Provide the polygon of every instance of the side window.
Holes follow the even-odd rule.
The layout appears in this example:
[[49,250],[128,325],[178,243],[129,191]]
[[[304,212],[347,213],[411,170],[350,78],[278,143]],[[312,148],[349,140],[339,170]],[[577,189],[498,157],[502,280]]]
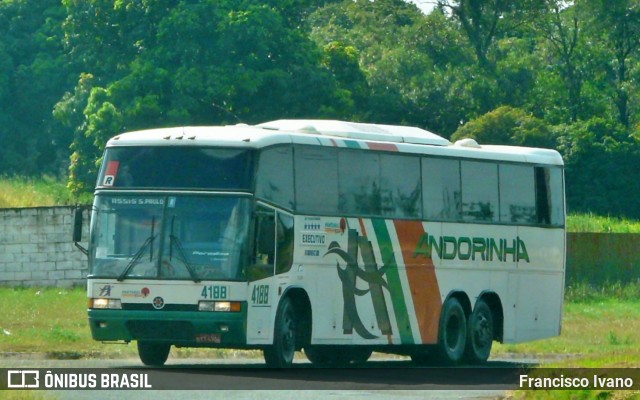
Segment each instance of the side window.
[[289,146],[279,146],[277,147],[267,148],[260,153],[256,187],[256,196],[289,209],[293,209],[294,205],[293,172],[292,171],[293,167],[292,148]]
[[421,196],[420,169],[420,159],[417,157],[396,155],[380,154],[381,176],[381,207],[382,215],[387,216],[403,218],[421,218]]
[[295,168],[296,200],[297,210],[310,214],[335,214],[338,207],[338,162],[337,149],[308,146],[296,146],[295,151]]
[[549,183],[551,195],[551,225],[564,226],[565,224],[564,195],[564,189],[562,168],[549,168]]
[[461,211],[460,165],[458,160],[431,158],[422,158],[422,174],[423,208],[424,218],[441,221],[460,221]]
[[498,222],[499,218],[498,181],[497,164],[487,162],[465,161],[461,161],[461,168],[462,196],[462,217],[464,221],[477,222]]
[[532,224],[538,222],[536,214],[536,197],[534,173],[534,168],[531,166],[504,164],[499,166],[500,190],[500,221],[506,223],[521,223]]
[[255,238],[253,260],[251,264],[247,269],[246,274],[250,282],[253,281],[266,278],[274,275],[274,271],[276,240],[276,218],[275,211],[259,205],[256,211],[255,226]]
[[563,189],[562,170],[559,168],[537,167],[535,169],[536,198],[537,222],[541,224],[549,224],[559,226],[564,225],[564,206]]
[[381,215],[380,165],[379,154],[362,151],[340,150],[338,156],[339,172],[339,202],[338,207],[340,211],[347,214],[364,215]]
[[279,274],[287,272],[291,269],[293,259],[294,241],[294,218],[287,214],[281,213],[277,213],[276,234],[276,254],[275,258],[276,262],[276,274]]

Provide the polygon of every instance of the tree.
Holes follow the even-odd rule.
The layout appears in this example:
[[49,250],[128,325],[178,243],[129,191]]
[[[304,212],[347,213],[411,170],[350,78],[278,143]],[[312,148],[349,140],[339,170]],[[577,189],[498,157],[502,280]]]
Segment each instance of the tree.
[[0,169],[1,173],[32,175],[45,172],[55,173],[62,156],[58,146],[64,147],[70,137],[65,137],[63,132],[57,130],[51,115],[51,106],[63,93],[68,82],[69,70],[62,52],[62,32],[60,27],[64,14],[57,0],[16,0],[0,2],[0,77],[0,122],[2,126],[0,133],[0,140],[4,144],[0,150]]
[[559,148],[565,160],[565,173],[567,204],[571,212],[591,212],[603,215],[613,215],[640,218],[640,182],[637,178],[640,174],[640,165],[637,161],[640,156],[640,143],[635,139],[628,136],[626,128],[616,121],[595,117],[589,120],[567,125],[558,126],[556,130],[559,137]]
[[[94,182],[82,172],[95,170],[94,164],[109,137],[123,131],[174,125],[213,125],[242,122],[253,123],[280,118],[333,116],[348,107],[327,67],[322,65],[322,51],[300,30],[288,27],[291,21],[277,6],[254,1],[211,0],[198,2],[187,1],[161,2],[159,7],[155,2],[120,1],[111,12],[104,0],[92,0],[86,5],[67,0],[67,6],[72,8],[73,22],[66,25],[68,38],[90,34],[94,28],[100,40],[77,39],[71,50],[88,55],[85,66],[93,77],[90,89],[84,74],[75,91],[63,100],[67,104],[85,103],[74,110],[84,118],[72,117],[61,111],[69,108],[61,104],[59,117],[77,124],[71,170],[71,186],[78,190],[87,190]],[[143,23],[146,30],[141,32],[137,25],[128,22],[145,13],[152,13],[153,17]],[[94,25],[83,16],[84,11],[100,17]],[[105,65],[95,65],[101,58],[105,58]],[[115,53],[111,54],[105,44],[114,47]]]
[[536,30],[544,37],[549,46],[547,65],[558,65],[558,73],[565,87],[567,107],[570,121],[575,123],[582,114],[583,107],[582,90],[585,78],[583,66],[585,65],[586,49],[583,43],[581,26],[584,21],[583,8],[579,3],[575,4],[561,0],[544,0],[546,7],[535,23]]
[[602,42],[604,50],[612,55],[608,59],[613,60],[607,66],[614,78],[612,84],[615,89],[614,102],[618,117],[618,121],[628,129],[630,125],[631,111],[629,107],[630,97],[635,88],[632,83],[632,78],[630,74],[631,66],[637,62],[636,58],[640,44],[640,2],[636,0],[623,0],[612,2],[601,0],[584,0],[586,6],[590,12],[589,22],[592,35]]
[[524,0],[437,0],[437,7],[451,14],[459,23],[465,33],[469,43],[474,51],[478,65],[486,72],[492,75],[496,75],[496,61],[489,58],[489,54],[498,39],[509,36],[517,29],[540,7],[538,1]]
[[556,138],[551,128],[543,121],[519,109],[503,106],[467,123],[461,127],[452,135],[451,140],[455,141],[465,138],[473,138],[481,144],[511,145],[531,147],[550,148],[556,148]]

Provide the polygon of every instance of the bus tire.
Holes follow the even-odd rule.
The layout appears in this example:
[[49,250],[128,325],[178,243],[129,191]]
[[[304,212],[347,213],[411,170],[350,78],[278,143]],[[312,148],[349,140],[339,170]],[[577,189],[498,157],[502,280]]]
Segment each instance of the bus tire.
[[137,340],[137,345],[139,357],[143,364],[149,366],[163,366],[168,358],[171,346],[172,345],[163,343],[157,343]]
[[493,314],[490,307],[484,300],[479,299],[473,311],[469,317],[467,325],[468,333],[465,354],[465,359],[471,363],[477,364],[486,362],[489,357],[491,351],[494,334]]
[[459,301],[453,297],[449,297],[445,302],[442,308],[439,330],[437,351],[439,361],[446,364],[456,364],[461,361],[465,353],[467,334],[467,319],[463,308]]
[[291,366],[296,349],[296,339],[298,336],[297,332],[296,315],[294,307],[289,297],[285,297],[280,303],[277,310],[275,321],[273,345],[266,347],[263,351],[266,364],[270,367],[277,368],[283,368]]
[[332,361],[331,352],[325,348],[311,345],[304,347],[304,352],[307,358],[313,365],[322,366],[327,366],[332,365]]

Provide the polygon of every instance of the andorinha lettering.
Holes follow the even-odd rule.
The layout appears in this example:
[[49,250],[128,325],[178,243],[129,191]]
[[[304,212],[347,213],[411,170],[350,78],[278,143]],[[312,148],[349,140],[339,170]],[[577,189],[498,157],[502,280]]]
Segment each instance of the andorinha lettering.
[[503,238],[466,237],[442,236],[438,237],[426,233],[420,238],[413,256],[416,257],[423,256],[428,258],[432,258],[433,250],[437,254],[438,258],[445,260],[466,260],[499,261],[503,262],[514,261],[523,261],[530,262],[530,260],[525,243],[519,236],[511,240]]

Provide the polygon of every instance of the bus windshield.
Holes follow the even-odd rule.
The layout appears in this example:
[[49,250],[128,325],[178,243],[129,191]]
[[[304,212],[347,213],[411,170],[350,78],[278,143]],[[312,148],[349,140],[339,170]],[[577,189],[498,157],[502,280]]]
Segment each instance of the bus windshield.
[[97,187],[121,189],[128,188],[173,188],[217,190],[248,190],[252,184],[254,155],[252,151],[245,149],[186,146],[181,147],[145,146],[143,147],[113,147],[106,150],[103,165],[98,178]]
[[249,198],[222,196],[215,197],[209,196],[111,195],[98,195],[95,202],[91,242],[90,276],[95,277],[116,278],[120,281],[135,278],[199,280],[242,280],[242,265],[247,253],[246,247],[251,207]]

